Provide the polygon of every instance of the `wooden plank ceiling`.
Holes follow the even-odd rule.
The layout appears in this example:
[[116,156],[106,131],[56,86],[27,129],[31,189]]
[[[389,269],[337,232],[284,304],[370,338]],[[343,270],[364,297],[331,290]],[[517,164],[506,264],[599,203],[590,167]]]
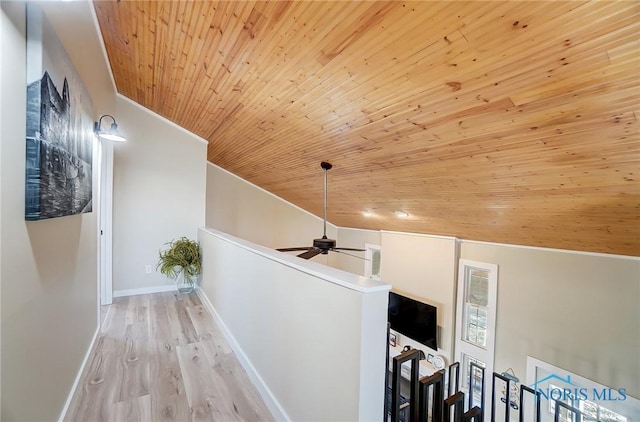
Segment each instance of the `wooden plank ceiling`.
[[[340,226],[450,235],[466,239],[640,256],[640,153],[639,2],[377,2],[339,1],[262,2],[95,1],[96,11],[119,92],[209,141],[207,160],[317,215],[322,216],[322,159],[335,165],[329,174],[329,221]],[[400,220],[392,211],[405,210],[410,216]],[[370,210],[374,215],[365,218],[361,211]]]

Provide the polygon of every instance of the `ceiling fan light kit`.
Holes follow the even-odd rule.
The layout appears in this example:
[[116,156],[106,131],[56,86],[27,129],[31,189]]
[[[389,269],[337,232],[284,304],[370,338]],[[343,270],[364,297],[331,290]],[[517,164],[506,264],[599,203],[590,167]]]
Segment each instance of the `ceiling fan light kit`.
[[[277,248],[279,252],[305,251],[296,256],[305,259],[309,259],[319,254],[327,255],[330,251],[334,252],[345,253],[344,251],[349,251],[364,252],[364,249],[352,248],[346,248],[336,247],[336,240],[330,239],[326,236],[327,215],[327,171],[331,169],[334,166],[328,162],[323,161],[320,165],[324,173],[323,215],[323,234],[322,238],[316,239],[313,240],[313,246],[309,247]],[[347,254],[348,255],[360,258],[359,256]]]

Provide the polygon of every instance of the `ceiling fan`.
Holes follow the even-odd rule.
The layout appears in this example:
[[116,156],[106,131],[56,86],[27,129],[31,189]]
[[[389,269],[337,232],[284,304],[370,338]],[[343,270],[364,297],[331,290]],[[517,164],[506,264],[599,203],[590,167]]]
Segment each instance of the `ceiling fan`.
[[[306,251],[296,256],[305,259],[309,259],[319,254],[328,254],[329,251],[345,253],[341,251],[353,251],[364,252],[364,249],[348,248],[342,248],[336,247],[336,240],[327,238],[326,234],[327,218],[327,171],[333,167],[332,164],[323,161],[320,165],[324,172],[324,190],[323,213],[324,229],[322,238],[316,239],[313,240],[313,246],[306,247],[280,248],[276,250],[283,252],[300,251]],[[357,256],[348,254],[348,255],[361,258]]]

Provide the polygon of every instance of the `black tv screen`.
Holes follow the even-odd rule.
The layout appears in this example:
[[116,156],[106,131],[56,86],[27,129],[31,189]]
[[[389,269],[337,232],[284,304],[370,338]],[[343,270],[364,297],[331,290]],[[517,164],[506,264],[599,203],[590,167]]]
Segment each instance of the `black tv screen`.
[[435,307],[395,293],[390,291],[389,295],[388,316],[390,328],[434,350],[437,350],[437,308]]

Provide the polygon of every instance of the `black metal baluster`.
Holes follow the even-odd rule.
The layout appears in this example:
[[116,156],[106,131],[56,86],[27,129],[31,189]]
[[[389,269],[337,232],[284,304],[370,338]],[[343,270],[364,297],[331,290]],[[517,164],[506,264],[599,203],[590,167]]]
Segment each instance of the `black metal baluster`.
[[[428,420],[429,412],[429,403],[431,403],[431,422],[442,422],[443,412],[442,414],[442,409],[444,398],[444,370],[441,370],[428,377],[425,377],[419,380],[419,398],[418,405],[419,409],[418,420],[420,422],[424,422]],[[432,390],[431,399],[429,401],[429,391]]]
[[[473,403],[475,384],[475,377],[474,375],[478,370],[481,374],[481,397],[479,407],[480,409],[484,409],[485,401],[485,368],[480,366],[474,362],[470,362],[469,381],[469,393],[468,408],[471,409],[473,408]],[[481,411],[479,422],[482,422],[484,416]]]
[[562,407],[564,408],[573,414],[575,418],[573,422],[582,422],[582,412],[579,410],[561,401],[555,400],[555,405],[554,422],[560,422],[560,408]]
[[531,388],[521,384],[519,397],[520,403],[520,407],[519,422],[524,422],[524,415],[525,411],[524,400],[524,394],[525,392],[533,394],[535,407],[535,417],[534,422],[540,422],[541,413],[540,412],[540,397],[541,393]]
[[410,396],[410,422],[418,422],[418,412],[419,408],[418,404],[419,388],[418,382],[419,374],[419,360],[424,353],[418,349],[410,349],[393,358],[392,390],[391,411],[391,422],[399,422],[400,406],[400,388],[402,364],[408,361],[411,362]]
[[472,421],[477,422],[481,422],[482,420],[482,413],[483,413],[481,408],[477,406],[475,406],[463,414],[462,418],[463,422],[470,422]]
[[[455,362],[449,366],[448,385],[448,394],[446,395],[450,396],[454,393],[459,391],[459,372],[460,374],[459,366],[460,368],[459,362]],[[455,368],[455,390],[452,391],[452,374],[454,370]]]
[[[462,419],[464,411],[464,392],[458,391],[453,395],[444,400],[444,411],[446,416],[443,419],[444,422],[462,422]],[[453,408],[454,412],[453,420],[451,418],[451,408]]]
[[496,377],[506,383],[506,398],[505,417],[504,421],[509,422],[510,406],[510,387],[511,379],[504,376],[500,374],[494,372],[492,379],[492,392],[491,415],[491,422],[495,422],[496,400],[495,401],[496,393],[495,385]]
[[386,422],[389,414],[389,404],[387,398],[387,389],[389,386],[389,357],[390,335],[390,323],[387,323],[387,344],[386,348],[385,371],[385,385],[384,408],[384,414],[383,421]]

